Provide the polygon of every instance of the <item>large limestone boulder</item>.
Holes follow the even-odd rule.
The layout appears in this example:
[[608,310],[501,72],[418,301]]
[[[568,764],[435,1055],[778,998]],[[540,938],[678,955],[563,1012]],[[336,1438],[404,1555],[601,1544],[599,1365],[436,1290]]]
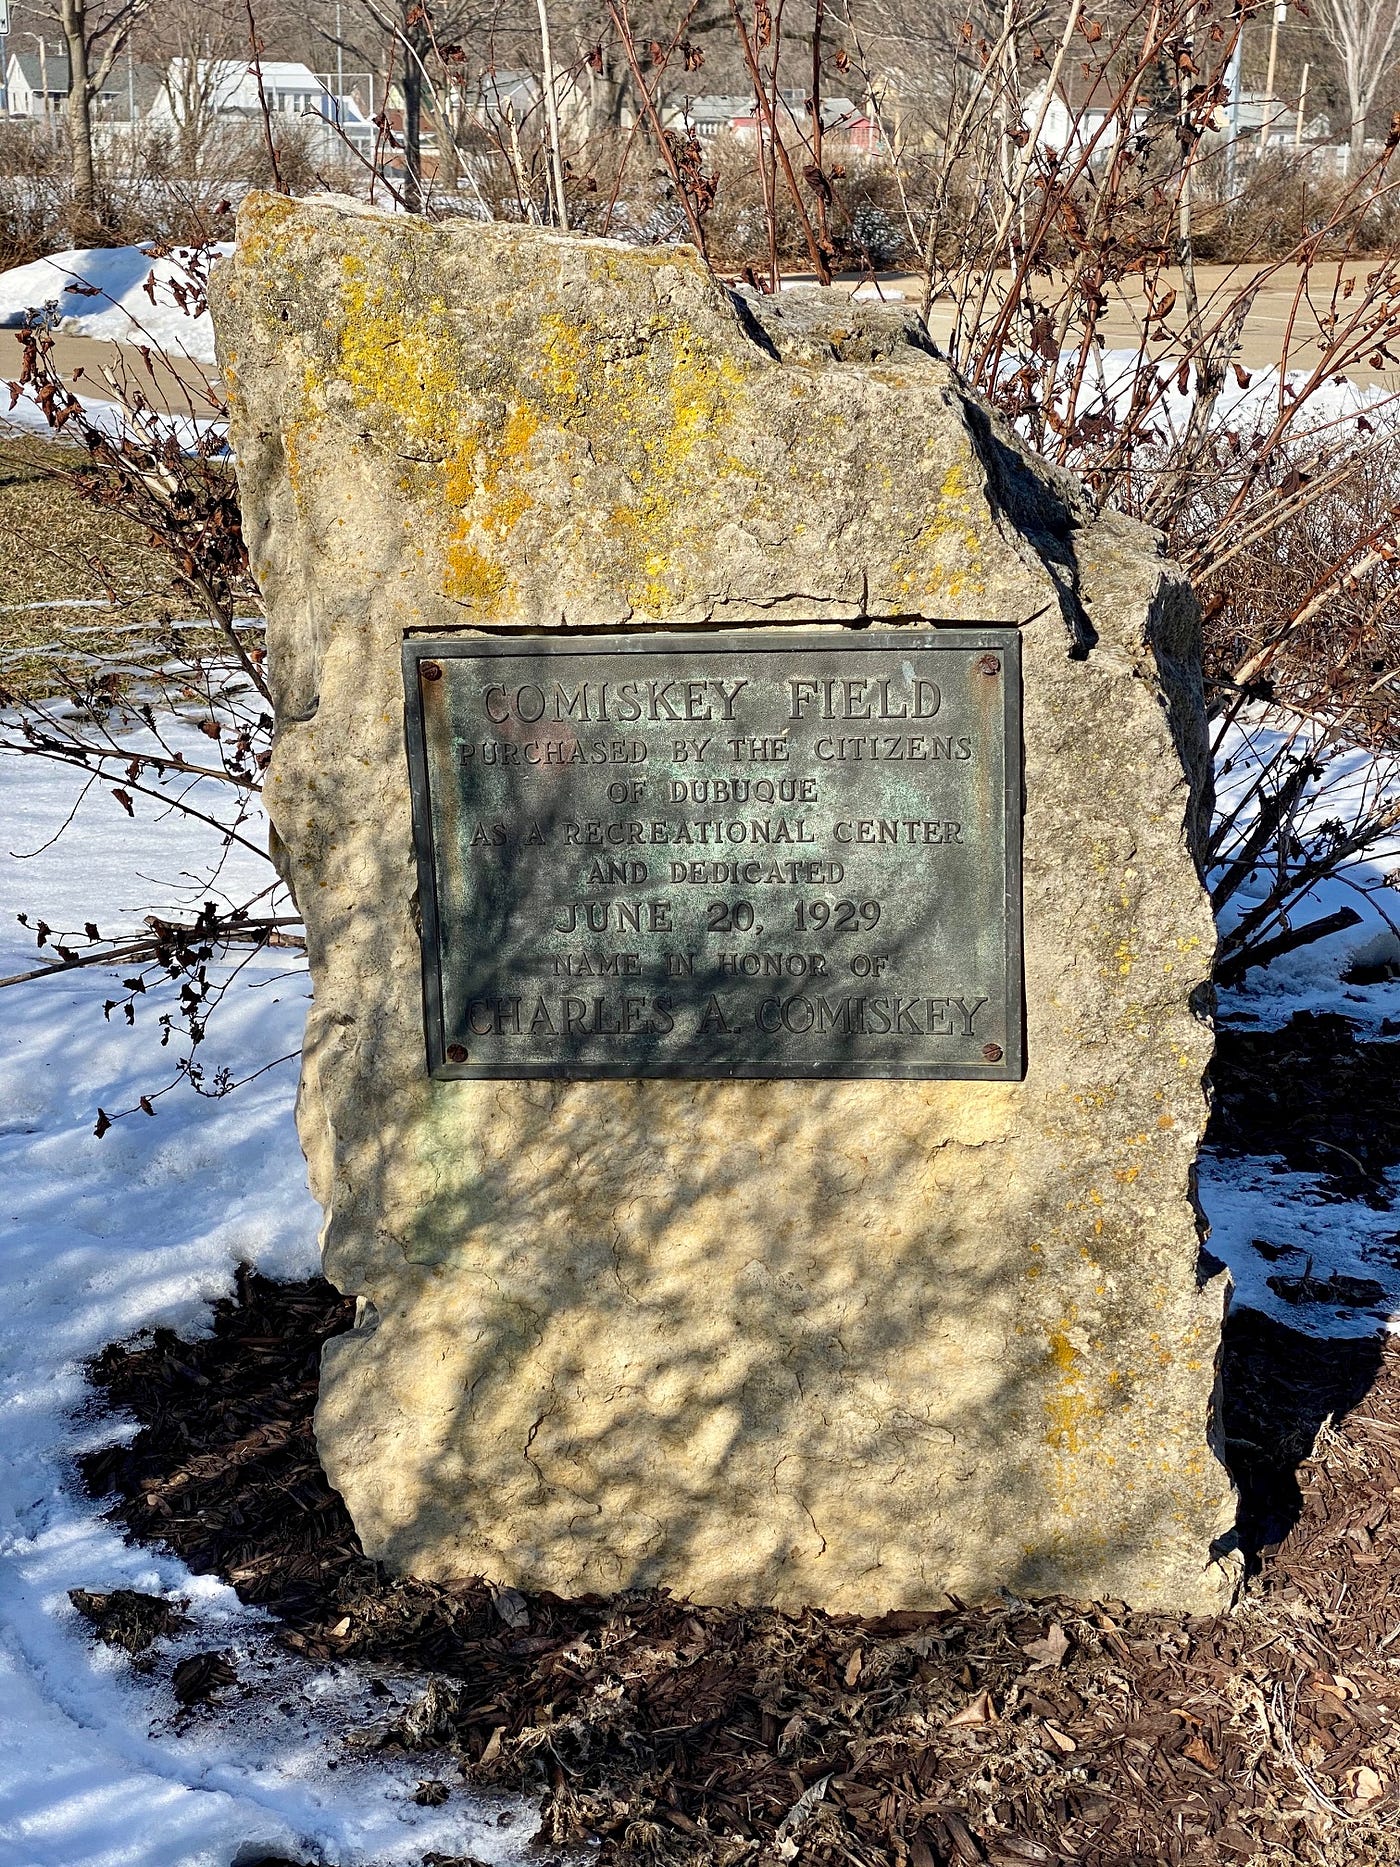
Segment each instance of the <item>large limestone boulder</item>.
[[[1082,510],[1074,489],[1019,450],[900,313],[817,292],[773,307],[727,295],[686,247],[642,250],[525,227],[424,224],[339,201],[252,197],[213,293],[250,549],[267,601],[278,730],[266,801],[307,928],[314,986],[298,1112],[332,1282],[361,1299],[356,1328],[327,1346],[317,1420],[320,1453],[371,1555],[400,1570],[576,1591],[662,1584],[694,1597],[873,1612],[1012,1588],[1211,1610],[1228,1597],[1229,1576],[1210,1551],[1232,1520],[1229,1483],[1211,1442],[1223,1285],[1201,1273],[1192,1169],[1205,1117],[1212,920],[1192,856],[1208,786],[1194,603],[1152,534]],[[1014,624],[1024,648],[1024,1081],[434,1081],[426,1070],[400,645],[418,633],[870,622]]]

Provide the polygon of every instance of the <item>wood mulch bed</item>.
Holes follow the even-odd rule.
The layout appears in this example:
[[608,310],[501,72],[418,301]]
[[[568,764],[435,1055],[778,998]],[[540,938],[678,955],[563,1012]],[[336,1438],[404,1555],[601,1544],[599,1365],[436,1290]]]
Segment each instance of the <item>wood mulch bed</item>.
[[1214,1621],[1129,1611],[1117,1603],[999,1602],[871,1620],[691,1606],[656,1593],[572,1600],[387,1578],[361,1555],[345,1509],[317,1463],[311,1427],[321,1341],[349,1325],[352,1306],[319,1280],[278,1286],[246,1270],[203,1341],[163,1333],[103,1351],[90,1371],[109,1402],[142,1421],[134,1442],[89,1455],[84,1476],[136,1538],[163,1543],[280,1617],[288,1645],[310,1658],[427,1672],[428,1689],[398,1722],[363,1735],[369,1749],[422,1752],[423,1774],[536,1794],[547,1842],[599,1841],[599,1860],[939,1867],[1305,1862],[1350,1867],[1400,1862],[1395,1715],[1400,1696],[1400,1352],[1374,1341],[1312,1344],[1248,1312],[1231,1321],[1227,1345],[1225,1425],[1243,1491],[1242,1521],[1255,1572],[1241,1607]]
[[[89,1371],[108,1402],[141,1422],[134,1441],[87,1457],[85,1479],[137,1539],[161,1542],[279,1616],[287,1644],[311,1661],[353,1662],[429,1676],[411,1710],[362,1735],[365,1750],[420,1753],[426,1791],[454,1779],[536,1795],[546,1843],[596,1842],[600,1862],[811,1864],[815,1867],[1230,1867],[1246,1861],[1332,1867],[1400,1867],[1400,1342],[1375,1337],[1317,1342],[1244,1310],[1226,1325],[1221,1430],[1240,1493],[1239,1532],[1250,1575],[1240,1606],[1214,1621],[1127,1610],[1121,1603],[1016,1600],[875,1619],[694,1606],[655,1592],[578,1600],[388,1578],[362,1556],[345,1508],[319,1468],[311,1429],[321,1343],[350,1324],[353,1306],[320,1280],[280,1286],[244,1270],[206,1340],[182,1341],[166,1331],[103,1351]],[[1384,1171],[1400,1157],[1400,1042],[1360,1039],[1341,1018],[1298,1016],[1280,1032],[1221,1031],[1211,1144],[1226,1151],[1284,1155],[1339,1197],[1382,1198]],[[100,1632],[151,1666],[154,1632],[127,1599],[88,1597],[79,1604]],[[223,1675],[213,1653],[186,1660],[172,1685],[183,1702],[217,1695]]]

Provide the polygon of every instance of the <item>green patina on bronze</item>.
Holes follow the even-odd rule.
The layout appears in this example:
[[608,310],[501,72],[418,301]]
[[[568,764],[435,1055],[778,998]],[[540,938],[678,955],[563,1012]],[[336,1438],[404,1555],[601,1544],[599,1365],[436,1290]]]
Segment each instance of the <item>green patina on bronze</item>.
[[1019,637],[1011,630],[864,631],[839,644],[820,634],[760,630],[563,641],[553,638],[408,643],[404,655],[424,929],[424,993],[430,1067],[438,1077],[859,1077],[1015,1080],[1021,1075]]

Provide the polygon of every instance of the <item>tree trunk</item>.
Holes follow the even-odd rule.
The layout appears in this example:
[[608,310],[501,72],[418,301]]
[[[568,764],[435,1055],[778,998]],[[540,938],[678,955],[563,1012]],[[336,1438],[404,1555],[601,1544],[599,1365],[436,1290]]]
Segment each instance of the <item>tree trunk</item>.
[[421,161],[421,75],[410,55],[406,60],[403,87],[405,107],[404,116],[404,139],[406,175],[403,194],[406,211],[417,214],[422,212]]
[[457,129],[454,123],[450,97],[441,91],[436,100],[430,97],[427,108],[437,142],[437,179],[451,192],[456,193],[460,182],[461,166]]
[[589,97],[588,128],[590,136],[621,132],[627,85],[626,76],[614,72],[609,52],[603,48],[601,70],[595,71],[589,67]]
[[1350,136],[1349,141],[1348,173],[1354,175],[1359,171],[1364,161],[1364,148],[1366,136],[1367,108],[1367,99],[1359,94],[1359,88],[1349,83]]
[[569,224],[564,176],[556,81],[546,0],[537,0],[541,44],[544,103],[553,197],[554,224],[567,231]]
[[406,175],[403,197],[404,206],[410,213],[421,213],[423,209],[422,164],[423,59],[429,49],[429,42],[422,21],[420,8],[404,0],[403,12],[404,94],[404,140]]
[[91,88],[89,79],[85,0],[60,0],[60,22],[67,48],[69,68],[69,91],[66,103],[74,200],[79,218],[90,222],[94,216],[96,191],[95,186],[91,118]]

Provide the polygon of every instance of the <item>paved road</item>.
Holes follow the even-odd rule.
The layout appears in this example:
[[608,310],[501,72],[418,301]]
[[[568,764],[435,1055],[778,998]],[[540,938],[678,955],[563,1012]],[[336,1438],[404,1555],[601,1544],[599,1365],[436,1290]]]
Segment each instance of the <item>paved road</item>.
[[[1296,266],[1279,266],[1256,296],[1243,330],[1240,360],[1248,371],[1278,363],[1290,322],[1289,362],[1292,369],[1311,369],[1318,359],[1319,319],[1335,308],[1345,319],[1364,298],[1366,277],[1385,263],[1378,259],[1314,267],[1307,292],[1300,300],[1301,269]],[[1135,349],[1141,337],[1141,320],[1146,304],[1142,279],[1134,277],[1110,294],[1110,306],[1101,328],[1107,344]],[[1262,268],[1251,266],[1204,265],[1197,268],[1197,283],[1206,317],[1219,314]],[[1351,380],[1400,388],[1400,367],[1375,371],[1363,360],[1345,372]],[[881,277],[882,289],[902,292],[909,301],[919,303],[923,283],[913,274],[888,274]],[[946,343],[954,317],[946,300],[934,304],[929,323],[935,339]],[[1166,319],[1169,329],[1179,330],[1182,319],[1181,278],[1173,271],[1161,280],[1178,291],[1177,302]],[[1353,287],[1349,299],[1341,296],[1347,282]]]
[[[81,395],[110,402],[140,392],[151,407],[207,419],[214,412],[210,401],[220,396],[218,370],[182,358],[171,360],[154,354],[150,371],[136,348],[110,342],[59,333],[54,340],[54,359]],[[10,380],[19,368],[20,350],[13,333],[0,330],[0,380]],[[7,397],[0,399],[2,409]]]

